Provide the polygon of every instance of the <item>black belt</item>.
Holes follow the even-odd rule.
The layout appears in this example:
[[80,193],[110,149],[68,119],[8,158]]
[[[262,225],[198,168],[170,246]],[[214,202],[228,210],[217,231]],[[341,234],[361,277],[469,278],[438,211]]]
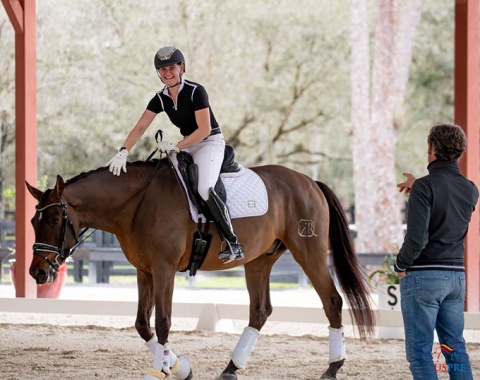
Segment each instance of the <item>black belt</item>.
[[[218,135],[216,134],[220,134],[222,133],[220,128],[214,128],[216,129],[212,129],[211,132],[205,139],[211,136]],[[190,136],[188,135],[184,135],[184,137]]]
[[210,135],[208,136],[211,136],[216,135],[221,133],[221,132],[220,128],[214,128],[216,129],[212,129]]
[[216,129],[212,129],[211,132],[204,140],[206,140],[208,137],[216,135],[221,134],[221,132],[220,128],[214,128]]

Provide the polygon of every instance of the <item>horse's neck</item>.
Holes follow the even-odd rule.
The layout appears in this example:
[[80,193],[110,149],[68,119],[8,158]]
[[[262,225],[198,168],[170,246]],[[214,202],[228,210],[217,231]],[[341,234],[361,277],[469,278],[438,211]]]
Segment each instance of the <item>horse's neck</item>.
[[[95,186],[84,186],[84,183],[79,182],[66,187],[65,190],[65,196],[67,201],[71,206],[74,211],[76,217],[81,228],[95,228],[104,230],[108,230],[108,225],[112,222],[112,218],[106,217],[110,214],[114,216],[114,210],[119,208],[119,197],[115,196],[108,188],[99,187],[103,185],[98,184]],[[101,197],[101,193],[110,194],[110,196]]]
[[[137,207],[142,200],[142,193],[152,184],[147,182],[151,179],[151,174],[154,169],[150,167],[130,167],[128,176],[113,179],[112,174],[106,171],[93,174],[76,182],[71,183],[65,187],[65,194],[68,203],[72,205],[81,227],[95,228],[113,232],[114,226],[118,224],[119,218],[122,218],[125,210]],[[165,170],[155,174],[163,177],[169,177]],[[136,179],[131,180],[132,177]]]

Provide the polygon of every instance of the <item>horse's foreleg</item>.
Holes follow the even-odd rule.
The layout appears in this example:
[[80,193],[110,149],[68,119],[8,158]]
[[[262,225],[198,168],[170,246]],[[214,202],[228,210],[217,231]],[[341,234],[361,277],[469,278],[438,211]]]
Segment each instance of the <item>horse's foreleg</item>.
[[[190,364],[188,360],[185,356],[178,356],[171,350],[171,346],[168,341],[168,337],[171,324],[172,297],[173,295],[173,282],[174,272],[170,282],[169,276],[162,273],[162,275],[158,276],[161,280],[156,283],[152,289],[153,297],[155,301],[155,327],[156,333],[146,342],[147,346],[154,356],[154,360],[153,367],[148,369],[146,374],[143,380],[155,380],[167,378],[171,373],[176,378],[182,380],[189,380],[193,378]],[[151,309],[149,314],[151,316]]]
[[139,300],[137,310],[137,316],[135,324],[136,329],[140,336],[147,342],[153,339],[154,335],[151,329],[150,320],[154,304],[153,289],[153,280],[151,274],[137,270],[137,279]]
[[254,261],[245,265],[245,272],[247,288],[249,293],[250,301],[250,306],[249,325],[244,330],[231,355],[231,359],[228,365],[218,378],[220,380],[233,380],[237,379],[236,372],[239,369],[245,369],[251,353],[259,337],[259,332],[271,314],[273,309],[271,304],[270,295],[269,280],[272,266],[276,259],[266,256],[262,256]]
[[156,334],[151,331],[150,321],[154,304],[154,296],[153,279],[151,274],[138,270],[137,271],[137,281],[139,298],[137,312],[137,316],[135,324],[136,329],[139,334],[146,342],[146,346],[154,356],[154,368],[148,370],[145,379],[149,380],[158,379],[162,379],[166,376],[161,371],[155,370],[162,365],[164,349],[159,350],[158,340]]

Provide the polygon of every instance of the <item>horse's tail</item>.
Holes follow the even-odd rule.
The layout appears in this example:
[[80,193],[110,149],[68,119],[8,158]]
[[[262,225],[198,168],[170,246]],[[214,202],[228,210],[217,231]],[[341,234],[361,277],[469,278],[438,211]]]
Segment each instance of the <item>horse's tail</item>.
[[329,233],[330,247],[332,252],[333,266],[350,307],[350,312],[357,326],[361,339],[373,334],[375,325],[375,316],[371,306],[371,299],[369,293],[368,286],[360,270],[360,263],[355,252],[354,243],[349,230],[345,213],[339,200],[331,189],[323,183],[315,181],[323,193],[328,203],[330,214],[330,222]]

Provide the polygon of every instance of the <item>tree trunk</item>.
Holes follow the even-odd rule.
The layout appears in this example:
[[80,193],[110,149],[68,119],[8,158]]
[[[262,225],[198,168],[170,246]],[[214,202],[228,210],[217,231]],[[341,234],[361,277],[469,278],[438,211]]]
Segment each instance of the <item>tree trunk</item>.
[[412,48],[420,15],[420,0],[407,0],[404,4],[399,23],[398,18],[397,0],[382,0],[378,1],[374,40],[374,59],[372,73],[371,94],[366,93],[369,88],[361,83],[370,81],[368,46],[368,30],[366,6],[365,0],[352,0],[352,103],[353,151],[355,190],[355,204],[357,231],[357,251],[362,252],[395,252],[403,239],[401,213],[396,185],[395,160],[395,150],[397,138],[394,125],[395,112],[404,97],[412,53]]
[[355,222],[357,230],[357,251],[366,253],[367,247],[363,243],[373,239],[372,230],[368,228],[369,222],[373,217],[373,207],[375,198],[369,195],[370,190],[375,188],[372,175],[372,166],[368,164],[373,161],[372,138],[370,124],[370,64],[368,19],[367,12],[366,0],[351,0],[352,11],[351,16],[351,44],[352,48],[351,55],[351,109],[353,169],[355,192]]

